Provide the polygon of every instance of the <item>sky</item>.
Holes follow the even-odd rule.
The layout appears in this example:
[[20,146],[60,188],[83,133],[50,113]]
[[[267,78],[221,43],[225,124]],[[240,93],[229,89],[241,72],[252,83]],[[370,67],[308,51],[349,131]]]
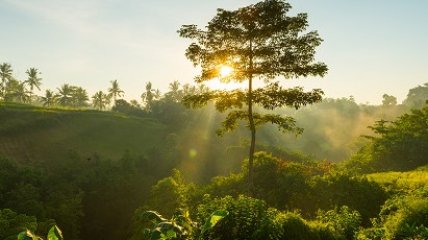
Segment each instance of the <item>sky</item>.
[[[202,27],[215,15],[217,8],[234,9],[258,2],[253,0],[68,0],[0,0],[0,63],[7,62],[11,64],[17,79],[26,79],[25,70],[36,66],[42,73],[42,89],[55,89],[65,83],[85,87],[91,95],[100,90],[106,91],[111,80],[117,79],[127,99],[139,99],[147,81],[152,82],[153,86],[165,92],[170,82],[177,80],[183,84],[192,82],[198,71],[184,56],[185,49],[190,44],[189,40],[179,38],[177,31],[182,24],[196,24]],[[396,96],[400,102],[405,98],[409,89],[428,82],[428,1],[424,0],[362,0],[354,1],[332,0],[289,0],[292,6],[291,15],[301,12],[308,12],[309,30],[317,30],[324,41],[317,51],[317,60],[327,63],[329,70],[325,78],[291,79],[278,78],[285,86],[302,86],[306,89],[319,88],[323,89],[327,97],[336,98],[353,96],[358,103],[380,104],[384,93]]]

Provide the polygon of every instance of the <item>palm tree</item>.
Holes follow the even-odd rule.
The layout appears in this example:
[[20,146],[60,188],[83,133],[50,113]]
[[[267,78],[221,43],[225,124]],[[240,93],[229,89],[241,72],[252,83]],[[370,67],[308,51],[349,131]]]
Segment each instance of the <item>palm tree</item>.
[[124,95],[124,91],[120,89],[119,85],[117,80],[113,80],[112,82],[111,80],[111,86],[108,90],[110,96],[113,97],[114,102],[116,102],[116,98],[118,97],[122,97]]
[[0,66],[0,76],[1,80],[0,91],[0,97],[4,99],[6,92],[6,90],[7,82],[13,79],[12,75],[13,71],[10,64],[6,63],[2,63]]
[[54,92],[48,89],[48,90],[45,91],[45,97],[44,95],[41,99],[43,103],[43,106],[50,107],[52,106],[56,103],[57,97],[58,96],[54,94]]
[[71,106],[72,102],[73,87],[68,84],[63,84],[58,90],[59,94],[58,95],[58,103],[62,106]]
[[106,94],[101,91],[97,91],[92,97],[93,101],[93,105],[96,109],[101,110],[105,109],[106,106],[109,102],[109,98]]
[[131,106],[138,108],[142,108],[141,107],[137,100],[134,99],[130,101]]
[[165,96],[175,102],[180,102],[183,97],[183,90],[180,90],[180,84],[177,80],[169,84],[169,92],[165,94]]
[[209,92],[210,88],[209,90],[209,87],[204,84],[198,84],[197,89],[198,90],[196,90],[198,94],[203,94]]
[[27,103],[31,102],[31,92],[27,90],[25,86],[25,82],[19,82],[19,83],[16,88],[12,94],[15,100],[22,103]]
[[73,90],[71,94],[71,101],[74,107],[83,107],[88,105],[87,100],[88,102],[89,98],[86,90],[81,87],[73,87]]
[[192,95],[196,94],[197,91],[195,86],[193,86],[189,84],[184,84],[183,87],[183,94],[186,95]]
[[40,89],[40,87],[42,78],[40,78],[39,79],[38,74],[42,74],[35,68],[31,68],[27,70],[26,73],[28,76],[28,78],[24,83],[28,84],[30,87],[30,104],[31,102],[31,97],[33,93],[34,87],[36,87],[39,91]]
[[141,96],[142,100],[145,104],[145,107],[147,111],[151,111],[151,109],[153,102],[159,98],[160,98],[160,91],[157,89],[153,89],[152,86],[151,82],[148,82],[146,85],[146,90]]

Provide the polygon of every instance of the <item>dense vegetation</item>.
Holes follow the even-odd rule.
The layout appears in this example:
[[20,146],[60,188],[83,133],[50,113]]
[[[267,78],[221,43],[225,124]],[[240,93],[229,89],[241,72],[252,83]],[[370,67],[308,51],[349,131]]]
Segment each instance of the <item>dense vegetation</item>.
[[[286,89],[274,82],[261,89],[252,89],[252,79],[258,77],[271,80],[280,75],[288,77],[312,75],[323,76],[328,68],[322,63],[314,63],[315,49],[322,41],[314,31],[301,35],[307,26],[307,14],[300,14],[291,18],[285,15],[291,7],[285,1],[267,0],[232,12],[220,9],[205,32],[192,25],[185,26],[178,32],[183,36],[197,41],[187,49],[187,58],[203,67],[198,82],[221,75],[220,62],[232,65],[237,71],[223,80],[248,80],[249,90],[221,91],[212,90],[203,85],[181,85],[177,80],[171,83],[168,91],[163,94],[148,81],[139,101],[122,99],[125,93],[114,79],[107,91],[97,91],[91,98],[83,87],[65,83],[54,91],[46,89],[43,96],[36,95],[43,81],[37,68],[28,68],[26,80],[16,80],[11,64],[0,63],[0,239],[32,239],[47,235],[49,239],[69,239],[128,239],[132,240],[149,239],[292,239],[319,240],[338,239],[428,239],[428,84],[410,89],[407,97],[400,105],[394,96],[384,94],[382,105],[357,104],[352,97],[321,100],[322,90],[304,93],[302,88]],[[278,124],[281,130],[302,133],[298,138],[279,133]],[[205,109],[188,109],[182,103],[193,106],[206,105]],[[216,134],[237,130],[219,139]],[[243,121],[249,126],[239,126],[238,121]]]
[[[385,236],[417,234],[422,240],[426,230],[425,214],[426,180],[426,167],[411,172],[377,173],[365,176],[358,173],[383,171],[376,163],[383,161],[375,153],[364,151],[376,141],[383,141],[408,129],[394,127],[407,119],[424,123],[426,109],[414,110],[393,121],[388,135],[371,137],[359,144],[363,146],[350,160],[338,165],[330,161],[321,161],[306,155],[284,151],[279,144],[269,148],[267,143],[257,146],[272,153],[257,153],[255,165],[255,176],[256,192],[253,199],[243,196],[246,191],[245,180],[247,171],[236,166],[240,161],[228,162],[233,156],[243,158],[245,152],[239,143],[239,131],[220,140],[215,136],[216,124],[221,118],[215,116],[210,131],[205,130],[208,110],[186,110],[179,104],[164,97],[154,102],[152,113],[139,109],[114,113],[86,110],[69,110],[57,108],[45,108],[13,104],[2,104],[2,146],[8,143],[9,149],[19,149],[20,144],[26,143],[27,156],[38,156],[29,160],[17,150],[13,151],[3,148],[2,153],[9,159],[3,158],[0,177],[2,215],[4,226],[2,236],[9,237],[27,228],[43,236],[55,222],[61,227],[67,239],[91,239],[100,234],[107,234],[106,239],[140,239],[139,231],[147,226],[137,220],[145,210],[155,209],[168,218],[172,216],[176,209],[187,209],[196,226],[202,226],[217,204],[231,213],[223,221],[235,221],[234,204],[251,207],[259,206],[260,218],[251,226],[281,229],[290,226],[307,239],[319,239],[320,233],[339,239],[348,234],[357,234],[362,239],[380,239]],[[385,106],[358,105],[349,99],[327,100],[295,115],[304,114],[309,120],[311,115],[323,118],[317,107],[331,109],[349,117],[349,121],[359,125],[347,108],[337,106],[354,106],[355,114],[375,117]],[[412,161],[397,159],[399,166],[388,164],[390,170],[401,171],[404,165],[407,169],[416,168]],[[86,133],[90,133],[95,125],[105,124],[105,131],[93,130],[93,134],[85,134],[78,138],[71,138],[80,132],[79,127],[87,123]],[[68,131],[71,137],[65,143],[53,146],[48,137],[66,140]],[[424,156],[425,148],[415,148],[409,156]],[[237,148],[222,151],[224,142],[237,144]],[[202,145],[195,147],[195,141],[211,145],[210,149],[202,152]],[[231,171],[236,173],[216,177],[207,182],[208,177]],[[268,139],[275,133],[268,127],[263,129]],[[294,140],[296,145],[308,140],[304,135]],[[291,230],[275,231],[279,239]],[[140,144],[134,147],[130,141],[138,136]],[[174,124],[168,125],[168,116],[176,116]],[[179,168],[171,177],[167,177],[172,168]],[[384,151],[393,150],[396,145],[391,146],[385,145]],[[128,134],[122,138],[114,138],[121,132]],[[193,138],[192,143],[185,144],[184,138]],[[413,136],[422,140],[422,127],[421,132]],[[109,136],[109,131],[117,128],[114,135]],[[396,105],[394,112],[404,108]],[[207,175],[199,178],[196,172]],[[222,227],[221,220],[215,229]],[[339,222],[337,215],[344,216]],[[296,221],[297,226],[287,222]],[[118,147],[113,152],[110,146]],[[256,234],[249,230],[245,230],[249,234]],[[296,235],[295,239],[301,239],[301,235]],[[212,138],[204,139],[210,133]],[[250,215],[254,210],[246,210]],[[13,139],[26,139],[21,142]],[[197,186],[189,181],[196,181]],[[422,161],[419,165],[427,165]]]

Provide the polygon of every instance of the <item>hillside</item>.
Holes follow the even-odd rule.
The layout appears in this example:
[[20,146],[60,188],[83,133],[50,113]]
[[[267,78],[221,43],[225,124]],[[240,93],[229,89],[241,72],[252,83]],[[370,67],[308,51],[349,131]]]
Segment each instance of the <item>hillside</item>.
[[412,171],[400,172],[384,172],[368,174],[367,177],[370,180],[377,182],[385,188],[393,193],[412,193],[419,190],[428,189],[428,164],[427,166],[418,168],[418,169]]
[[0,104],[0,155],[21,162],[32,163],[47,160],[60,159],[72,153],[90,159],[97,156],[109,159],[116,159],[122,156],[127,151],[135,155],[141,155],[159,145],[165,138],[166,132],[164,126],[154,120],[127,116],[122,114],[89,110],[76,110],[53,108],[45,108],[19,104],[8,104]]

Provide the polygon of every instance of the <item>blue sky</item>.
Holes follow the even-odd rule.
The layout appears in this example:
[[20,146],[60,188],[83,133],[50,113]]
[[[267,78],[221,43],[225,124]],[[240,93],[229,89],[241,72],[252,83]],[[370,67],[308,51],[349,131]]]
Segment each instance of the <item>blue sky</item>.
[[[107,89],[111,80],[118,79],[127,99],[138,99],[144,88],[146,82],[151,81],[155,87],[165,91],[169,83],[175,80],[190,84],[197,71],[184,56],[184,51],[189,42],[179,38],[176,32],[182,24],[193,23],[204,26],[214,15],[217,7],[232,9],[258,2],[247,0],[226,0],[212,1],[190,0],[130,0],[126,1],[112,0],[75,0],[71,1],[57,0],[0,0],[0,62],[7,62],[11,63],[18,78],[23,79],[27,68],[36,67],[42,72],[43,82],[42,88],[54,89],[64,83],[68,83],[83,86],[92,94],[96,91]],[[330,69],[328,75],[322,79],[281,80],[287,86],[303,85],[306,89],[322,88],[328,97],[348,97],[352,94],[358,102],[380,104],[382,94],[387,93],[398,97],[399,101],[404,99],[409,88],[428,82],[428,26],[428,1],[422,0],[403,1],[399,0],[362,0],[354,1],[332,0],[292,0],[292,14],[299,12],[308,12],[309,18],[310,30],[317,30],[325,41],[318,49],[317,59],[328,64]]]

